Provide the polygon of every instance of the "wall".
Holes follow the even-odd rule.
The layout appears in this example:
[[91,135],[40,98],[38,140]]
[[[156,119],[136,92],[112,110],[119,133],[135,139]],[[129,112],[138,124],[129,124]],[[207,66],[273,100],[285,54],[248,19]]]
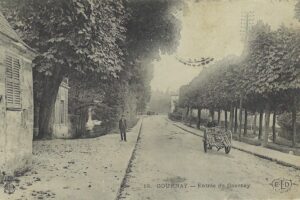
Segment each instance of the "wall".
[[[6,38],[0,35],[0,98],[2,98],[0,102],[0,171],[4,171],[7,173],[13,173],[16,171],[23,171],[30,167],[31,163],[32,150],[33,128],[33,97],[32,74],[31,60],[27,57],[33,57],[26,54],[26,49],[16,45]],[[7,52],[11,53],[18,57],[21,61],[20,79],[21,87],[22,109],[14,111],[6,109],[5,94],[5,77],[4,79],[5,72],[4,59]]]
[[[58,93],[55,105],[55,114],[53,126],[53,137],[56,138],[72,138],[72,133],[71,133],[67,130],[69,130],[68,123],[69,125],[68,112],[68,92],[69,88],[67,84],[63,82],[60,87]],[[61,117],[62,108],[63,110],[64,108],[63,115],[63,122],[61,121],[62,115]],[[62,107],[61,102],[63,101],[64,103],[63,108]]]

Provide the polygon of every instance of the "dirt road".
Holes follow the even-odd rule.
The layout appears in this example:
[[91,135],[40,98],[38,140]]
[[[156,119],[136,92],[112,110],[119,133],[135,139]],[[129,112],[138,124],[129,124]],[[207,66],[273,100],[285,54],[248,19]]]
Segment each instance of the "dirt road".
[[[114,200],[120,190],[118,199],[143,200],[167,200],[232,199],[300,199],[300,172],[292,168],[282,166],[277,164],[234,149],[228,155],[221,151],[211,150],[207,153],[203,152],[202,138],[191,134],[175,126],[164,116],[152,116],[144,118],[139,141],[136,146],[140,125],[137,125],[128,135],[128,142],[121,142],[119,134],[114,134],[92,139],[40,141],[34,142],[33,169],[20,178],[16,186],[16,192],[10,196],[0,191],[0,200],[29,200],[34,199],[81,200]],[[272,180],[282,180],[282,177],[294,183],[289,191],[275,191],[272,186]],[[120,188],[122,180],[124,185]],[[128,167],[128,163],[133,164]],[[124,179],[126,169],[126,175]]]
[[[196,136],[186,132],[176,127],[163,116],[155,116],[144,119],[140,143],[137,148],[136,155],[126,187],[122,193],[122,198],[134,200],[158,200],[162,199],[171,200],[230,199],[291,199],[300,198],[300,172],[292,168],[282,166],[270,161],[262,159],[234,149],[228,155],[224,153],[224,149],[219,151],[212,150],[207,153],[203,152],[202,138]],[[284,178],[292,181],[293,184],[289,191],[275,191],[272,185],[272,181],[278,179]]]

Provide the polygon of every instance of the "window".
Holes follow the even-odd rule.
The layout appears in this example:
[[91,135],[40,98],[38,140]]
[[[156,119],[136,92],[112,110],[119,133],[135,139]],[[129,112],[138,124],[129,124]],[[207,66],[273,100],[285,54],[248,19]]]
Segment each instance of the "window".
[[20,75],[20,70],[21,66],[20,64],[20,60],[10,55],[6,55],[5,59],[6,73],[5,71],[6,95],[6,105],[7,109],[21,109],[21,94]]
[[65,124],[65,109],[64,100],[61,100],[60,103],[60,124]]

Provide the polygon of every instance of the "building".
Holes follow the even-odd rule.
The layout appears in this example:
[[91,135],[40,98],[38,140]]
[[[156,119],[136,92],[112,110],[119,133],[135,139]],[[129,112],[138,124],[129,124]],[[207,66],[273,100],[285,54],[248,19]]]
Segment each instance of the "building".
[[25,44],[11,27],[2,14],[0,12],[0,171],[8,173],[13,173],[17,171],[22,171],[28,168],[31,164],[33,131],[33,91],[32,68],[32,61],[35,55],[35,52]]
[[68,91],[69,93],[68,79],[64,79],[60,86],[55,104],[54,120],[53,125],[53,137],[56,138],[71,138],[73,133],[69,133],[69,127],[68,108]]
[[178,104],[179,96],[180,95],[171,95],[170,113],[173,113],[175,109],[177,104]]

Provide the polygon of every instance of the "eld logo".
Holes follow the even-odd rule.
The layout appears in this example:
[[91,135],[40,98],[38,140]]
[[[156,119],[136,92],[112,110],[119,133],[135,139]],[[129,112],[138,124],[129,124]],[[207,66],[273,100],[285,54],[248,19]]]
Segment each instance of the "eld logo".
[[279,179],[274,179],[271,184],[274,190],[282,193],[283,192],[287,192],[291,189],[292,185],[293,185],[292,180],[290,180],[283,178],[277,178]]

